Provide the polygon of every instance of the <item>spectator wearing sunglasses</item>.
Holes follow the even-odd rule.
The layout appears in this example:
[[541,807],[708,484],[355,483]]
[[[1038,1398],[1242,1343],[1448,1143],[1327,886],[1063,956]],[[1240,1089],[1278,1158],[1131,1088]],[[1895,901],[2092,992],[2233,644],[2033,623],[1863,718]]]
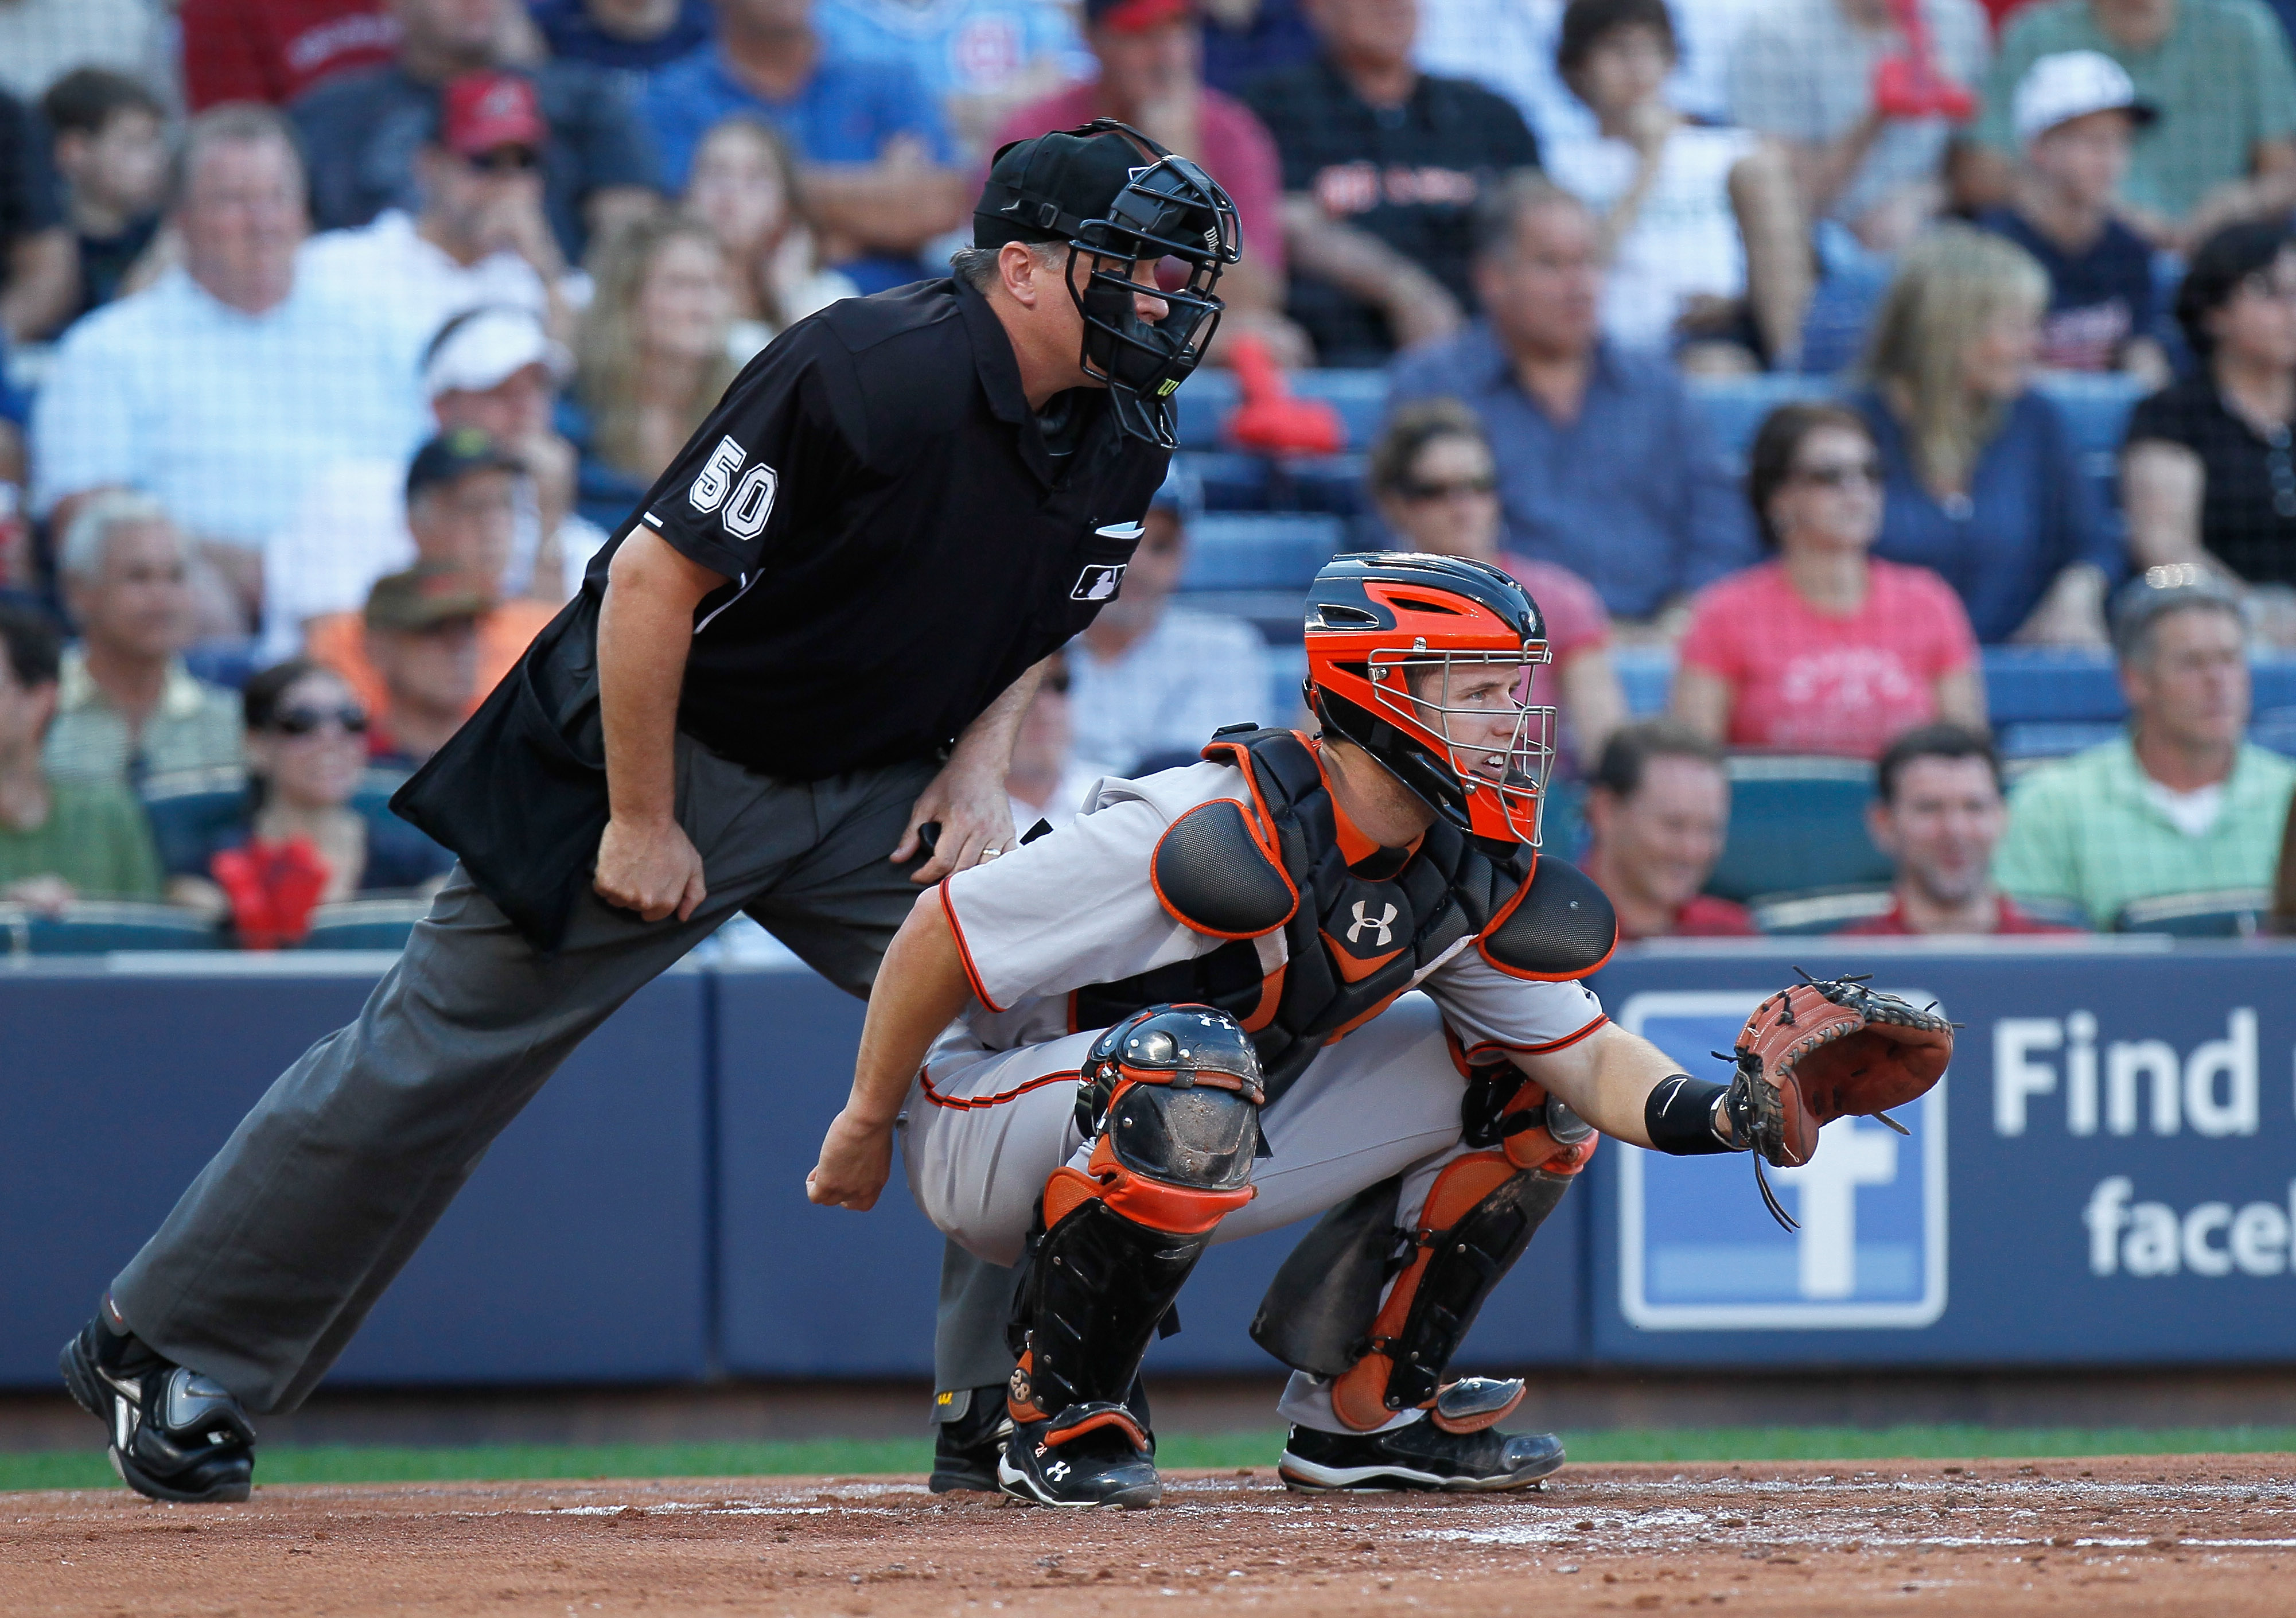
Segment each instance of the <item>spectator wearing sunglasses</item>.
[[323,232],[304,244],[299,268],[317,285],[345,301],[377,309],[395,325],[409,371],[417,367],[422,349],[448,320],[480,307],[508,307],[530,312],[562,338],[571,317],[561,291],[569,266],[546,218],[541,161],[549,134],[533,83],[513,73],[480,72],[460,76],[443,86],[438,127],[414,155],[417,211],[390,206],[362,226]]
[[1066,650],[1076,756],[1097,773],[1129,776],[1145,761],[1193,758],[1217,728],[1242,720],[1287,724],[1292,716],[1269,710],[1269,678],[1264,645],[1257,630],[1237,619],[1169,604],[1185,563],[1187,523],[1201,510],[1201,491],[1192,473],[1176,466],[1158,491],[1143,522],[1144,533],[1120,579],[1119,592]]
[[1690,623],[1680,645],[1672,702],[1674,716],[1702,735],[1733,748],[1874,759],[1907,728],[1944,719],[1981,731],[1987,723],[1976,642],[1959,597],[1936,573],[1871,557],[1883,518],[1882,470],[1871,431],[1858,414],[1834,406],[1794,404],[1772,411],[1757,432],[1748,464],[1748,496],[1761,538],[1776,558],[1708,586],[1693,600]]
[[[236,815],[208,825],[198,838],[172,839],[168,891],[175,902],[245,924],[258,910],[288,924],[278,931],[295,937],[310,907],[364,895],[413,892],[437,887],[453,863],[452,855],[390,812],[380,793],[362,793],[371,717],[349,686],[332,670],[308,660],[292,660],[252,676],[242,693],[250,787]],[[281,916],[280,898],[293,894],[301,915]]]
[[1476,415],[1459,399],[1436,397],[1398,407],[1368,458],[1368,475],[1377,512],[1402,549],[1467,557],[1506,571],[1529,593],[1544,618],[1553,667],[1535,677],[1533,700],[1558,706],[1570,760],[1590,773],[1611,735],[1628,719],[1628,703],[1610,653],[1610,620],[1600,597],[1585,580],[1563,568],[1505,548],[1496,460]]

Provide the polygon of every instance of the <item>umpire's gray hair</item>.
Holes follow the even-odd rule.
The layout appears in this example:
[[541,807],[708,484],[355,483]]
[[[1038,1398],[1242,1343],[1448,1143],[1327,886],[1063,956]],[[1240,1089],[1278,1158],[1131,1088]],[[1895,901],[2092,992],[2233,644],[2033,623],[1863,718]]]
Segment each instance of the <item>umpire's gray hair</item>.
[[308,202],[308,176],[299,136],[292,123],[276,109],[257,103],[235,102],[217,105],[189,119],[171,159],[167,192],[168,211],[183,208],[198,162],[209,149],[220,144],[275,143],[288,153],[299,196]]
[[[997,263],[1002,249],[969,246],[953,251],[950,261],[954,275],[986,296],[998,279]],[[1068,252],[1069,243],[1063,240],[1021,242],[1047,268],[1057,267]]]
[[128,490],[111,490],[93,496],[83,504],[66,528],[58,556],[59,571],[68,577],[91,582],[101,576],[111,537],[120,528],[147,525],[160,527],[171,535],[181,557],[188,563],[193,559],[189,541],[162,503],[148,495]]

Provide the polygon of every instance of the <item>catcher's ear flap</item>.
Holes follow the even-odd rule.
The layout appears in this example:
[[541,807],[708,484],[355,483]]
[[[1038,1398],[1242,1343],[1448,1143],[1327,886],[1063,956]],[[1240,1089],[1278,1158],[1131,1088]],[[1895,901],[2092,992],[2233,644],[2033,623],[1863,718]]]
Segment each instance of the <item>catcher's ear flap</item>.
[[1478,940],[1477,950],[1495,967],[1511,976],[1539,981],[1570,981],[1591,974],[1607,962],[1617,942],[1617,919],[1610,899],[1592,880],[1563,859],[1538,855],[1529,878],[1499,910]]
[[1193,932],[1232,940],[1259,937],[1284,924],[1297,909],[1300,896],[1287,872],[1254,838],[1243,805],[1234,799],[1216,799],[1195,806],[1176,818],[1160,837],[1151,858],[1151,883],[1165,909]]

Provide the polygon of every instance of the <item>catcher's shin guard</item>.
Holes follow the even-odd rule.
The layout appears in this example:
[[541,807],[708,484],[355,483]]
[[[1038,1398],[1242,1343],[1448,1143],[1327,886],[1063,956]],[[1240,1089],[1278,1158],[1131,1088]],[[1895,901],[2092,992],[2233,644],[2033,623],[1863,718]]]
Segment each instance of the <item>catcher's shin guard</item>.
[[1020,1357],[1008,1392],[1015,1423],[1052,1422],[1053,1443],[1080,1425],[1078,1407],[1103,1406],[1146,1441],[1122,1405],[1149,1341],[1169,1310],[1222,1217],[1249,1201],[1262,1092],[1252,1047],[1234,1020],[1211,1008],[1162,1006],[1136,1014],[1096,1041],[1080,1076],[1078,1111],[1088,1138],[1098,1137],[1085,1170],[1062,1166],[1048,1179],[1041,1203],[1043,1234],[1033,1248],[1016,1320]]
[[[1473,1066],[1464,1108],[1466,1144],[1485,1148],[1461,1155],[1439,1170],[1413,1228],[1390,1230],[1385,1270],[1395,1277],[1370,1326],[1344,1348],[1341,1365],[1330,1364],[1329,1343],[1285,1343],[1279,1318],[1310,1294],[1365,1296],[1363,1232],[1345,1228],[1362,1197],[1326,1217],[1341,1249],[1319,1253],[1320,1225],[1283,1265],[1254,1325],[1254,1335],[1287,1364],[1332,1377],[1332,1411],[1350,1429],[1368,1433],[1406,1409],[1426,1408],[1438,1427],[1458,1433],[1488,1428],[1512,1411],[1522,1394],[1520,1383],[1459,1384],[1458,1394],[1443,1399],[1449,1363],[1489,1294],[1519,1257],[1595,1149],[1592,1128],[1504,1063]],[[1357,1270],[1351,1287],[1341,1271]]]

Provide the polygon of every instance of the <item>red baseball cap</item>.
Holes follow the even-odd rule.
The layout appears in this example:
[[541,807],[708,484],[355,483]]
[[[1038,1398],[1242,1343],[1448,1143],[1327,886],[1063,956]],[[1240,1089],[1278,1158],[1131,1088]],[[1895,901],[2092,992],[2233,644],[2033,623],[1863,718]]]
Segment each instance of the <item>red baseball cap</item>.
[[504,72],[477,72],[458,77],[447,84],[443,92],[439,136],[440,144],[463,157],[477,157],[507,145],[539,150],[546,142],[548,132],[533,84],[523,76]]
[[1086,10],[1088,24],[1121,33],[1144,33],[1168,22],[1185,20],[1194,15],[1194,0],[1086,0]]

